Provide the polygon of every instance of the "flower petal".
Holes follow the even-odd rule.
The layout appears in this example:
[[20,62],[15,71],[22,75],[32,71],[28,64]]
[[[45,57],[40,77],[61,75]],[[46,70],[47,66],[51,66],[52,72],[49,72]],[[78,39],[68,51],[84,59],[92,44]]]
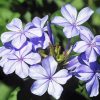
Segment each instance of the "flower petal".
[[48,19],[48,15],[47,15],[41,19],[41,28],[43,28],[45,24]]
[[35,66],[31,66],[29,70],[29,76],[33,79],[38,79],[36,80],[41,79],[46,79],[47,75],[46,70],[40,65],[33,65]]
[[77,25],[80,25],[87,21],[94,12],[93,10],[88,7],[86,7],[82,9],[79,13],[77,19]]
[[65,84],[71,77],[71,75],[68,75],[68,71],[65,69],[63,69],[57,72],[57,73],[53,75],[53,80],[58,83],[61,84]]
[[56,81],[51,81],[49,84],[48,90],[48,94],[52,95],[54,98],[59,99],[63,90],[62,86],[55,82]]
[[28,42],[26,46],[25,46],[20,50],[20,54],[24,57],[25,56],[30,52],[31,52],[32,48],[32,43],[30,42]]
[[99,83],[98,79],[96,75],[94,75],[94,76],[90,81],[86,83],[86,87],[88,94],[89,92],[90,97],[97,96],[99,93]]
[[88,47],[87,43],[84,41],[79,41],[78,43],[77,41],[73,49],[74,52],[81,53],[86,51]]
[[40,62],[41,60],[41,56],[37,53],[31,53],[29,54],[24,57],[24,61],[30,65],[36,64]]
[[44,79],[45,80],[41,79],[43,80],[38,80],[34,82],[31,88],[31,92],[36,95],[42,96],[47,90],[49,82],[48,80]]
[[71,25],[67,27],[64,27],[63,31],[65,35],[67,38],[71,38],[75,36],[79,35],[79,32],[77,28]]
[[22,30],[22,21],[20,19],[16,18],[15,18],[8,24],[6,25],[8,26],[6,26],[8,30],[15,31],[13,32],[18,32]]
[[45,49],[49,46],[51,42],[49,37],[47,33],[44,33],[45,37],[45,40],[43,44],[43,49]]
[[92,42],[93,38],[94,38],[93,33],[90,31],[91,30],[83,26],[80,26],[80,38],[88,43]]
[[41,28],[33,28],[31,29],[30,29],[25,33],[26,37],[30,38],[41,37],[42,36],[42,32]]
[[26,78],[28,75],[29,71],[29,67],[26,63],[22,61],[23,62],[17,62],[15,66],[16,69],[15,72],[20,78]]
[[95,52],[94,48],[89,47],[86,51],[86,58],[90,61],[88,62],[92,62],[96,61],[97,57],[96,50]]
[[75,22],[77,16],[77,12],[76,8],[72,6],[69,4],[66,5],[61,8],[61,11],[62,15],[66,18],[69,23],[71,23]]
[[94,73],[90,67],[85,65],[79,65],[81,66],[77,67],[75,71],[77,74],[76,76],[79,80],[86,81],[92,78],[94,74]]
[[3,46],[1,47],[0,48],[0,57],[5,56],[5,55],[10,53],[11,51],[11,50],[6,48]]
[[5,32],[1,34],[1,39],[2,43],[4,43],[8,42],[12,40],[18,36],[20,35],[15,32]]
[[11,61],[13,60],[8,60],[4,65],[3,70],[5,74],[10,74],[14,72],[16,68],[15,65],[16,64],[16,60]]
[[57,68],[57,64],[58,65],[54,58],[51,56],[48,57],[42,60],[42,65],[45,69],[46,70],[48,75],[52,76],[55,72]]
[[15,48],[19,49],[23,46],[26,41],[26,39],[25,35],[21,35],[17,37],[13,40],[12,39],[12,44]]
[[69,23],[65,18],[58,16],[54,17],[54,19],[52,21],[52,23],[63,27],[68,27],[66,26],[70,24]]

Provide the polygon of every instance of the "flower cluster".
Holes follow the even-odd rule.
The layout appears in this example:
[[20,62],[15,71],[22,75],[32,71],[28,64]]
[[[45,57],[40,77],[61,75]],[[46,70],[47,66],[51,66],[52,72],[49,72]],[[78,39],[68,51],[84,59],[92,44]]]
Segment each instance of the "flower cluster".
[[[54,98],[59,99],[63,90],[63,89],[62,85],[66,84],[67,81],[73,76],[86,83],[86,89],[90,97],[97,96],[99,92],[99,87],[100,71],[100,67],[98,63],[97,62],[97,58],[100,54],[100,35],[94,37],[93,33],[86,27],[81,25],[88,20],[93,13],[93,10],[88,7],[84,8],[77,15],[77,11],[76,8],[69,4],[67,4],[61,8],[61,13],[63,17],[59,16],[54,17],[51,22],[51,24],[48,22],[47,24],[48,16],[48,15],[42,18],[36,17],[32,20],[32,22],[27,23],[23,28],[21,19],[15,18],[10,22],[10,23],[6,25],[6,28],[10,31],[2,33],[1,37],[1,41],[3,45],[0,49],[0,65],[3,69],[4,74],[10,74],[14,72],[18,76],[23,79],[24,78],[29,77],[35,80],[31,88],[31,91],[33,94],[41,96],[47,91],[49,95],[53,96]],[[79,35],[80,39],[81,40],[77,42],[73,45],[70,44],[71,49],[70,47],[68,50],[61,51],[60,46],[57,46],[54,42],[54,37],[51,30],[51,25],[55,25],[62,26],[63,28],[64,35],[69,39],[73,39],[73,37]],[[71,51],[78,54],[78,55],[74,57],[68,58],[70,54]]]

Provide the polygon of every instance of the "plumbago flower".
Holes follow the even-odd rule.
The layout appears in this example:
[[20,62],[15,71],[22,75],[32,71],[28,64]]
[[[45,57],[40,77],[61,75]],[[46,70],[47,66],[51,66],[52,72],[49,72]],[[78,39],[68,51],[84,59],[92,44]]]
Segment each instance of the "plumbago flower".
[[85,81],[86,85],[86,89],[90,97],[97,96],[99,93],[99,86],[100,72],[100,65],[96,62],[89,63],[87,60],[85,55],[83,54],[80,55],[75,57],[70,61],[69,62],[67,69],[71,70],[70,71],[70,73],[71,73],[80,80],[83,81]]
[[86,28],[84,29],[81,30],[80,38],[83,40],[76,42],[76,43],[73,49],[74,51],[75,52],[80,53],[85,52],[85,54],[88,61],[89,59],[89,62],[93,62],[96,61],[97,57],[97,54],[100,55],[100,35],[98,35],[94,37],[92,33],[89,29]]
[[48,91],[48,94],[52,95],[54,98],[59,99],[63,90],[62,86],[59,84],[63,84],[62,85],[66,83],[66,81],[70,79],[71,77],[71,75],[69,75],[67,70],[65,69],[63,69],[59,71],[56,73],[55,74],[57,67],[58,64],[52,56],[49,56],[45,58],[42,60],[42,66],[40,65],[36,65],[31,67],[29,71],[29,75],[31,78],[36,80],[33,84],[31,88],[31,91],[33,94],[41,96],[42,95],[47,91]]
[[4,32],[1,36],[1,40],[3,44],[10,42],[12,43],[10,44],[12,44],[14,48],[19,49],[27,42],[27,38],[40,37],[42,36],[42,34],[41,30],[38,30],[38,28],[35,28],[29,29],[29,25],[28,27],[27,24],[23,30],[22,23],[22,21],[20,19],[16,18],[15,18],[11,21],[12,22],[6,25],[8,26],[6,26],[8,30],[11,30],[8,32]]
[[15,70],[15,72],[18,76],[22,78],[26,78],[28,75],[29,70],[29,66],[35,64],[39,63],[41,60],[41,58],[39,54],[37,53],[30,52],[32,51],[32,45],[33,44],[29,43],[19,51],[16,51],[10,54],[8,54],[3,58],[1,59],[0,64],[1,65],[2,65],[4,73],[6,74],[10,74],[14,72]]
[[41,48],[42,47],[44,49],[48,47],[51,42],[50,41],[48,34],[47,35],[48,30],[47,26],[45,26],[46,23],[48,19],[48,15],[46,15],[46,16],[42,18],[36,17],[31,21],[33,22],[30,22],[26,25],[29,26],[29,29],[36,28],[38,29],[36,30],[40,30],[42,32],[42,36],[40,37],[36,37],[34,38],[35,37],[30,37],[30,40],[33,44],[34,50],[37,50],[37,48]]
[[86,82],[86,89],[90,97],[97,96],[99,93],[99,86],[100,72],[100,67],[99,69],[100,65],[96,62],[92,63],[88,65],[82,65],[77,68],[76,71],[78,75],[77,78],[81,80]]
[[53,18],[52,23],[60,26],[64,27],[63,31],[66,37],[69,38],[79,35],[79,34],[81,30],[80,31],[81,24],[82,24],[88,20],[93,13],[93,10],[88,7],[83,8],[79,13],[77,16],[77,12],[76,8],[69,4],[66,5],[61,8],[61,15],[62,13],[63,17],[58,16],[54,17],[54,20]]

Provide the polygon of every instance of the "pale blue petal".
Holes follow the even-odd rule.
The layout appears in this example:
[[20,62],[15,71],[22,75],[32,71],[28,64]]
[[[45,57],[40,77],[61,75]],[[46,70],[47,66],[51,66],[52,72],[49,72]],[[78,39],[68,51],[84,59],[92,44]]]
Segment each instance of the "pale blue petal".
[[87,21],[94,12],[91,8],[87,7],[84,8],[80,11],[78,15],[77,19],[76,23],[77,21],[77,25],[80,25]]
[[20,19],[16,18],[15,18],[8,24],[6,25],[8,26],[6,26],[8,30],[15,31],[13,32],[18,32],[22,30],[22,21]]
[[64,17],[66,18],[69,23],[74,23],[76,20],[77,15],[77,11],[76,8],[69,4],[66,5],[61,8],[61,12]]
[[76,44],[74,46],[73,51],[79,53],[85,52],[87,50],[88,46],[86,42],[84,41],[78,41],[80,42],[76,42]]
[[90,81],[86,83],[86,88],[88,93],[90,97],[97,96],[99,93],[99,82],[97,77],[96,76],[95,74],[94,76]]
[[34,52],[30,53],[29,54],[25,56],[23,60],[28,64],[31,65],[39,63],[41,60],[41,56],[37,53],[32,53]]
[[25,35],[21,35],[12,40],[12,44],[15,48],[19,49],[23,46],[26,41],[26,39]]
[[29,70],[29,76],[33,79],[37,79],[35,80],[42,79],[40,80],[45,79],[48,77],[46,70],[40,65],[33,65],[35,66],[31,66]]
[[60,84],[65,84],[72,76],[73,75],[69,75],[68,71],[65,69],[63,69],[57,72],[57,73],[52,76],[54,77],[52,77],[54,81]]
[[80,33],[80,38],[88,43],[91,43],[94,37],[93,33],[90,31],[91,30],[83,26],[78,27],[81,29],[79,29]]
[[47,90],[48,89],[49,81],[45,79],[44,80],[42,79],[43,80],[38,80],[34,82],[31,88],[31,92],[36,95],[42,96]]
[[46,58],[42,60],[42,65],[45,69],[46,70],[48,75],[51,76],[54,74],[57,68],[57,66],[58,64],[52,56],[48,56],[50,57],[46,57]]
[[48,94],[52,96],[56,99],[59,99],[62,93],[63,89],[63,87],[54,81],[50,81],[48,89]]
[[68,25],[70,26],[64,27],[63,31],[65,35],[67,38],[71,38],[75,36],[79,35],[79,32],[77,28],[72,25]]
[[67,27],[69,24],[69,23],[65,18],[58,16],[57,16],[53,18],[52,23],[63,27]]

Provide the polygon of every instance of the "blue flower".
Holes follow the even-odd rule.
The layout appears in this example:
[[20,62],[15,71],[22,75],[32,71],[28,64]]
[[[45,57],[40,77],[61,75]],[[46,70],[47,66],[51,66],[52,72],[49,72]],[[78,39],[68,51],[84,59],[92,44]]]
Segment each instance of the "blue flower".
[[59,71],[56,73],[55,74],[57,67],[58,64],[52,56],[50,56],[45,58],[44,58],[42,62],[42,66],[40,65],[36,65],[31,67],[29,71],[29,75],[31,78],[36,80],[33,84],[31,88],[31,91],[33,94],[41,96],[42,95],[47,91],[48,91],[48,94],[52,95],[54,98],[59,99],[63,90],[62,86],[59,84],[63,84],[62,85],[66,83],[67,80],[71,78],[71,75],[69,75],[67,70],[65,69],[63,69]]
[[88,60],[90,61],[88,62],[92,62],[96,61],[97,57],[97,55],[100,55],[100,35],[98,35],[94,37],[92,33],[89,29],[86,28],[84,29],[81,30],[80,38],[83,40],[76,42],[76,43],[73,49],[74,51],[75,52],[80,53],[85,52],[86,58]]
[[30,38],[41,37],[42,35],[42,34],[41,30],[38,30],[38,28],[35,28],[29,29],[29,26],[26,25],[24,29],[23,29],[21,20],[17,18],[15,18],[8,24],[6,25],[8,26],[6,26],[8,30],[11,30],[8,32],[4,32],[1,36],[1,40],[3,44],[4,44],[11,41],[11,43],[16,49],[20,49],[25,43],[26,41],[27,43],[27,39]]
[[66,5],[61,8],[61,15],[62,13],[63,17],[58,16],[54,17],[54,20],[53,18],[52,23],[60,26],[64,27],[63,31],[66,37],[69,38],[79,35],[79,34],[81,30],[80,31],[81,25],[82,24],[88,20],[93,13],[93,10],[88,7],[82,9],[79,13],[78,15],[77,12],[76,8],[69,4]]
[[14,72],[15,70],[15,72],[18,76],[22,78],[26,78],[27,77],[29,73],[28,74],[29,70],[29,66],[35,64],[39,63],[41,60],[41,58],[39,54],[37,53],[33,53],[32,50],[32,45],[33,44],[29,43],[27,45],[22,48],[22,49],[18,51],[15,51],[12,53],[7,54],[9,53],[5,54],[7,55],[2,56],[2,58],[0,62],[1,67],[3,67],[3,70],[5,74],[10,74]]

